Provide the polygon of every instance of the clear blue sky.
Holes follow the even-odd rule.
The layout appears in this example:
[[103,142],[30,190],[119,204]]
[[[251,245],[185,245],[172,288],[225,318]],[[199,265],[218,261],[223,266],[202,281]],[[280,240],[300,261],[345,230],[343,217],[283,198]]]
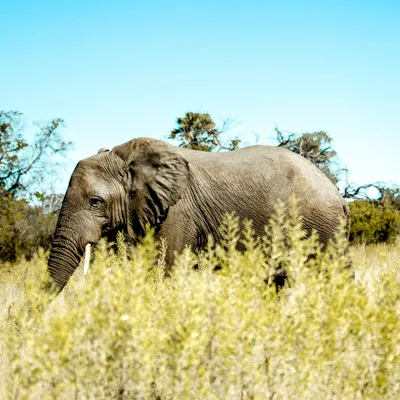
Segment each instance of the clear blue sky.
[[351,170],[351,179],[360,184],[377,181],[400,182],[400,1],[341,1],[188,1],[36,1],[0,0],[0,39],[0,110],[21,110],[30,120],[63,117],[67,123],[62,135],[76,144],[66,166],[64,186],[77,160],[95,154],[100,147],[111,147],[135,137],[146,136],[165,138],[175,124],[175,119],[189,111],[209,112],[217,123],[225,116],[242,122],[232,133],[253,144],[255,140],[252,130],[260,135],[259,143],[273,143],[275,124],[282,130],[297,132],[324,130],[334,138],[334,146],[343,162]]

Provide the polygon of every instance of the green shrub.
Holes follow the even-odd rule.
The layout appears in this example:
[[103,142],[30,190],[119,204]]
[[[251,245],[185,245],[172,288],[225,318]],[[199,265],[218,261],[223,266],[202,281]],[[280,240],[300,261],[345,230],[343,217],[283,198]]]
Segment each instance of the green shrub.
[[44,213],[42,208],[30,205],[26,200],[17,200],[12,195],[0,197],[0,260],[5,261],[14,261],[21,257],[25,257],[29,259],[41,248],[49,249],[54,233],[57,221],[57,216],[53,213]]
[[351,223],[350,240],[354,242],[363,243],[395,242],[397,236],[400,232],[400,211],[390,201],[386,200],[378,202],[372,202],[365,200],[358,200],[350,203],[351,217]]
[[[63,293],[51,301],[38,289],[47,263],[43,253],[32,261],[21,264],[20,276],[25,276],[21,286],[22,297],[11,305],[6,318],[0,323],[8,340],[8,355],[1,372],[8,371],[8,398],[122,399],[398,399],[400,395],[400,321],[398,317],[400,302],[400,261],[387,254],[380,269],[356,271],[356,279],[344,268],[348,261],[343,253],[347,243],[342,236],[322,254],[314,236],[307,238],[300,227],[300,220],[295,211],[288,220],[281,205],[264,238],[255,240],[250,223],[245,224],[241,237],[236,218],[227,216],[222,227],[225,240],[222,246],[211,247],[198,256],[186,249],[178,258],[170,278],[163,278],[163,258],[165,243],[157,248],[150,233],[128,258],[128,250],[120,240],[117,254],[109,253],[104,243],[100,245],[87,277],[78,268]],[[280,268],[287,270],[289,283],[277,294],[274,286],[268,283]],[[243,254],[234,249],[240,239],[247,249]],[[216,265],[223,267],[218,272],[212,271]],[[355,261],[356,270],[359,266],[360,256]]]

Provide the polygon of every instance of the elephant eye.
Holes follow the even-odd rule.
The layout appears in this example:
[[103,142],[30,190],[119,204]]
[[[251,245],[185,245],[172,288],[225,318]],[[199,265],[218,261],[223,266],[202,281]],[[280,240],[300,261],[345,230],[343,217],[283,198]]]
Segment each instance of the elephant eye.
[[95,209],[100,207],[103,202],[104,202],[103,199],[102,199],[98,197],[94,197],[89,200],[89,202],[91,207]]

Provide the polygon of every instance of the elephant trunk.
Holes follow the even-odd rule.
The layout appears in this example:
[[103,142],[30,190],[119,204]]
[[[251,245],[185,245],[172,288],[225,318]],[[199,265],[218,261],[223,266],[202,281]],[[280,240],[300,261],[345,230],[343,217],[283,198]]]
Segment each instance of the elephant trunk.
[[86,245],[76,232],[70,232],[70,229],[64,228],[58,228],[53,241],[48,264],[48,270],[50,277],[53,282],[49,282],[51,287],[54,283],[60,290],[65,286],[79,264],[84,252],[85,245]]

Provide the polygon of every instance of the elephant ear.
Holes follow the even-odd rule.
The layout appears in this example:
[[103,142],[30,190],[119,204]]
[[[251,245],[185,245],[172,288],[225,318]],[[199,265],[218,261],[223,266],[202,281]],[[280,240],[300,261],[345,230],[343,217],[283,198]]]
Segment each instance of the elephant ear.
[[165,220],[169,207],[175,205],[181,197],[188,184],[189,170],[188,163],[172,145],[158,140],[152,139],[138,138],[116,147],[112,151],[125,162],[127,192],[129,193],[127,208],[128,208],[128,218],[127,229],[129,236],[134,239],[144,234],[147,223],[156,228]]

